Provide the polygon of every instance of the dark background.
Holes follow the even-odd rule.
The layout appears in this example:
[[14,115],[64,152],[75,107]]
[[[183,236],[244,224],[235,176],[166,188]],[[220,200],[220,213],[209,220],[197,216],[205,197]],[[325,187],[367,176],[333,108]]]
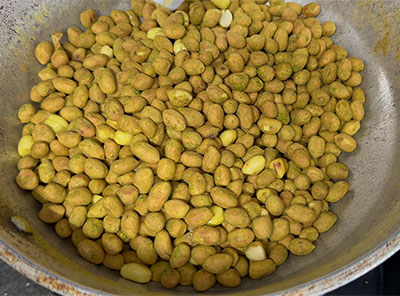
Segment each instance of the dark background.
[[[400,253],[398,253],[384,263],[362,277],[347,285],[326,295],[400,295]],[[24,277],[0,260],[0,296],[23,295],[55,296],[55,294]]]

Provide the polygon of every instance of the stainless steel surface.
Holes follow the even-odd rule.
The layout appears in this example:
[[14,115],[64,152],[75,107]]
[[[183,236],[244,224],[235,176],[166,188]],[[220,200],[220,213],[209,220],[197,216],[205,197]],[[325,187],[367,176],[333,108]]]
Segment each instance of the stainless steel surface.
[[[341,160],[348,164],[352,173],[350,179],[352,190],[343,200],[333,206],[333,210],[339,217],[338,223],[327,233],[321,236],[312,255],[305,257],[293,256],[271,276],[257,281],[246,279],[239,288],[229,289],[218,286],[203,294],[238,294],[246,291],[246,295],[322,293],[344,284],[368,271],[391,255],[400,248],[400,196],[399,187],[400,165],[399,149],[400,85],[399,81],[400,67],[400,2],[392,0],[380,1],[319,0],[323,10],[320,19],[335,21],[338,30],[333,40],[349,51],[350,55],[363,58],[366,62],[363,87],[367,95],[366,114],[362,129],[357,136],[359,147],[353,154],[341,156]],[[4,260],[29,277],[55,291],[66,294],[134,294],[149,295],[172,294],[181,295],[193,293],[193,289],[180,287],[170,292],[163,290],[159,284],[140,285],[121,279],[118,273],[88,263],[80,258],[72,244],[57,237],[51,227],[40,222],[37,217],[39,207],[29,194],[20,190],[15,183],[17,155],[16,146],[21,129],[16,117],[18,106],[27,101],[30,88],[38,81],[36,73],[41,68],[33,57],[34,46],[41,40],[49,40],[51,32],[65,31],[68,26],[79,25],[79,12],[90,7],[102,13],[109,13],[112,8],[128,8],[129,1],[99,1],[3,0],[0,4],[0,136],[0,254]],[[29,220],[36,230],[34,235],[20,234],[9,222],[9,216],[17,214]]]
[[57,296],[57,294],[53,293],[44,287],[41,286],[19,273],[4,262],[0,260],[0,295],[5,296],[15,296],[19,295],[30,296]]

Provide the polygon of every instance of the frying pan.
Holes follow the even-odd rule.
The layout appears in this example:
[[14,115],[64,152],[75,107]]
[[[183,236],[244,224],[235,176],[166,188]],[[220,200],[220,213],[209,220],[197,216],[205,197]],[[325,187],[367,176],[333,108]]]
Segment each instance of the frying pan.
[[[240,287],[233,289],[216,286],[202,295],[259,295],[276,294],[280,295],[323,294],[362,275],[389,257],[400,248],[400,151],[399,147],[400,89],[400,1],[390,0],[318,0],[322,8],[320,19],[324,21],[331,20],[337,24],[337,32],[333,39],[338,44],[347,49],[350,55],[362,58],[367,63],[362,86],[367,96],[366,115],[360,131],[357,135],[358,147],[354,153],[339,158],[351,168],[350,182],[353,188],[345,198],[331,207],[339,218],[336,225],[328,232],[321,235],[312,254],[305,257],[292,256],[272,275],[260,280],[245,279]],[[50,35],[57,31],[65,32],[68,27],[79,25],[79,13],[90,7],[105,15],[115,8],[128,9],[129,0],[29,0],[1,0],[0,7],[0,255],[3,260],[28,277],[58,293],[81,295],[107,294],[136,295],[187,295],[195,292],[191,287],[179,287],[169,292],[156,283],[141,285],[122,279],[117,272],[84,261],[70,242],[57,237],[51,226],[43,224],[37,217],[40,205],[29,194],[19,189],[14,181],[17,173],[16,164],[19,158],[15,149],[22,130],[16,115],[19,106],[28,101],[30,88],[38,81],[37,72],[42,68],[34,59],[34,47],[40,40],[50,40]],[[26,218],[34,228],[34,234],[22,234],[11,224],[9,218],[14,215],[19,215]]]

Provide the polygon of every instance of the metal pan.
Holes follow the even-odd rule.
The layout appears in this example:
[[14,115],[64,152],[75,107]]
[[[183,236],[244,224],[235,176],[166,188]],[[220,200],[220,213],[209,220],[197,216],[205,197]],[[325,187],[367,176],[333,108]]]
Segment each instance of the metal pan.
[[[390,0],[318,0],[323,9],[320,19],[333,20],[337,25],[337,32],[333,40],[349,51],[350,55],[363,58],[366,62],[363,87],[367,95],[366,116],[361,130],[357,136],[359,147],[352,155],[342,155],[341,160],[349,165],[352,173],[350,179],[352,190],[343,200],[333,206],[333,211],[339,215],[338,223],[327,233],[321,236],[312,255],[304,257],[293,256],[271,276],[257,281],[246,279],[241,286],[235,289],[228,289],[217,286],[202,295],[230,295],[244,293],[248,295],[285,294],[321,294],[340,286],[362,275],[386,259],[400,248],[400,159],[399,154],[400,82],[400,1]],[[70,25],[79,25],[79,12],[90,7],[107,14],[114,8],[128,8],[128,0],[88,0],[82,1],[52,0],[1,0],[0,5],[0,211],[0,257],[29,278],[55,291],[64,294],[89,295],[95,294],[181,295],[194,293],[192,289],[180,287],[169,293],[157,284],[141,285],[121,279],[118,273],[88,263],[81,259],[72,244],[58,238],[51,227],[40,222],[37,217],[39,206],[28,193],[21,191],[15,183],[17,155],[16,148],[21,129],[16,117],[17,108],[28,100],[29,89],[38,81],[36,74],[40,67],[33,57],[34,48],[39,40],[49,40],[50,34],[56,31],[65,31]],[[19,232],[10,224],[9,217],[16,214],[25,217],[35,228],[34,235],[26,235]]]

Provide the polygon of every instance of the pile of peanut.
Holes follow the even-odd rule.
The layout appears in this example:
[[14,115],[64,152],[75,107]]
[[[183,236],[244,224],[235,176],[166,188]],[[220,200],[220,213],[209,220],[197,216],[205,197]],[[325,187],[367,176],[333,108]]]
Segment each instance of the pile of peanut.
[[365,95],[361,89],[363,60],[349,57],[347,51],[334,43],[331,38],[337,29],[332,22],[321,23],[316,17],[321,11],[317,3],[304,5],[276,0],[220,0],[184,2],[175,12],[142,0],[131,0],[132,10],[113,10],[110,16],[99,16],[90,8],[80,15],[84,31],[74,26],[67,30],[68,42],[61,43],[62,33],[52,34],[52,42],[39,42],[35,53],[38,61],[47,67],[39,72],[40,82],[31,89],[30,98],[35,104],[23,104],[18,113],[19,120],[25,124],[18,148],[19,155],[17,183],[22,189],[29,190],[42,205],[39,218],[46,223],[54,224],[56,233],[62,238],[71,238],[80,255],[88,261],[119,271],[124,278],[141,283],[155,281],[170,289],[178,285],[193,285],[197,291],[206,291],[217,283],[227,287],[239,286],[243,277],[259,279],[273,273],[287,258],[289,253],[300,256],[310,254],[318,237],[334,225],[338,217],[329,210],[329,203],[340,201],[349,190],[349,167],[337,161],[341,153],[355,151],[357,144],[354,137],[364,116]]

